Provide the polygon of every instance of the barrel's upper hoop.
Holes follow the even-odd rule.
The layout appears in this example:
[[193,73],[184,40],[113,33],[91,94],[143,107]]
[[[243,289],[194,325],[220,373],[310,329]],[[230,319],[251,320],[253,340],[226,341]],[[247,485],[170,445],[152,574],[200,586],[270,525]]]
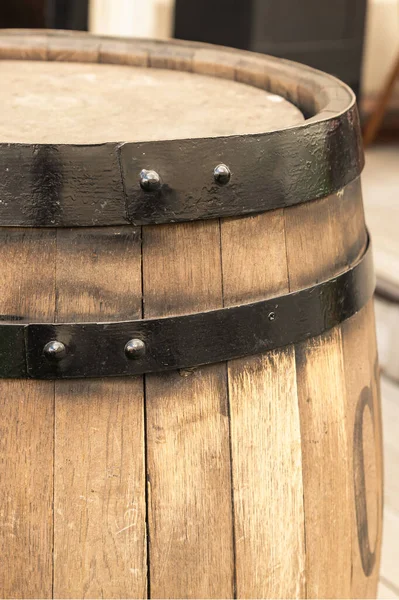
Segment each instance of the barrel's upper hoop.
[[[65,227],[163,223],[252,214],[298,204],[333,194],[359,176],[364,163],[355,97],[348,87],[330,75],[292,62],[254,53],[192,42],[136,40],[93,36],[79,33],[8,30],[0,34],[0,59],[114,63],[128,65],[174,69],[230,79],[279,94],[297,106],[308,117],[305,123],[282,130],[256,134],[132,143],[119,142],[90,145],[58,144],[0,144],[0,226]],[[148,191],[140,186],[141,170],[153,170],[159,175],[161,186]],[[214,169],[224,163],[231,171],[231,180],[224,186],[215,180]]]

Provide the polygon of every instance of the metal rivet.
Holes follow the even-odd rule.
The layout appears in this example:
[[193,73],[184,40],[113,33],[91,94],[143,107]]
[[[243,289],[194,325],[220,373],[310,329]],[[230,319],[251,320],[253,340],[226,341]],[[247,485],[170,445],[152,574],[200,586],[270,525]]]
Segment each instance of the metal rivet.
[[269,321],[274,321],[276,317],[276,316],[274,312],[270,312],[272,313],[269,313],[268,317]]
[[216,182],[217,183],[221,185],[226,185],[230,180],[231,176],[231,172],[228,166],[224,164],[220,164],[214,168],[214,178]]
[[143,169],[140,173],[140,184],[141,188],[145,191],[155,191],[159,189],[161,185],[161,179],[159,175],[156,171]]
[[44,346],[43,352],[47,359],[54,360],[61,360],[66,354],[66,346],[62,342],[56,341],[51,341]]
[[142,340],[138,339],[131,339],[125,346],[125,354],[127,358],[132,359],[137,359],[142,357],[145,353],[146,349],[145,344]]

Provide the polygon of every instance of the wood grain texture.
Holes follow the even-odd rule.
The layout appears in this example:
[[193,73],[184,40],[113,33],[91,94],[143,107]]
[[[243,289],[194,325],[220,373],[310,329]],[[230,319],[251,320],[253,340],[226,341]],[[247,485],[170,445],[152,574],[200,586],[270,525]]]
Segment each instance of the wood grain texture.
[[153,60],[153,65],[165,67],[169,69],[192,70],[197,73],[207,74],[232,80],[237,79],[259,87],[264,87],[266,73],[267,89],[276,94],[281,94],[296,104],[300,103],[305,113],[312,119],[315,112],[323,110],[323,118],[331,117],[331,112],[340,113],[354,101],[353,95],[329,76],[304,66],[259,54],[250,53],[235,49],[179,40],[149,40],[122,38],[107,38],[79,33],[67,34],[63,32],[37,30],[37,32],[16,30],[17,32],[3,31],[0,37],[0,55],[5,58],[50,60],[84,62],[108,61],[113,64],[138,64],[146,63],[147,59]]
[[[233,483],[237,598],[281,598],[304,597],[304,568],[305,562],[301,443],[296,385],[295,356],[293,347],[258,356],[231,361],[228,366]],[[226,306],[258,300],[288,291],[284,220],[284,214],[281,210],[249,218],[223,220],[221,229],[224,302]]]
[[23,35],[2,35],[0,38],[0,59],[27,60],[47,60],[47,36],[40,34],[29,35],[28,38]]
[[140,47],[133,48],[131,43],[127,42],[126,40],[110,39],[102,39],[100,44],[99,55],[99,62],[109,64],[117,64],[133,66],[140,66],[144,67],[148,66],[148,50]]
[[[53,481],[54,393],[54,382],[14,380],[0,380],[0,598],[52,598]],[[2,321],[16,320],[24,322],[54,319],[55,297],[55,231],[19,230],[0,228],[0,258],[2,266],[0,274],[0,312]]]
[[351,484],[348,456],[349,452],[346,428],[346,400],[340,329],[335,329],[296,348],[298,398],[301,424],[305,520],[306,560],[306,594],[308,598],[349,598],[351,593],[351,547],[352,517],[350,500]]
[[314,285],[347,270],[362,254],[367,244],[367,233],[365,227],[360,178],[356,180],[334,195],[285,210],[285,215],[287,242],[287,250],[290,291]]
[[[346,427],[347,404],[341,330],[337,328],[296,347],[297,381],[302,443],[306,554],[306,593],[308,598],[340,598],[351,597],[351,551],[353,518],[352,505],[352,483],[350,459],[350,447],[352,443]],[[359,181],[355,181],[349,188],[333,196],[285,211],[288,270],[290,291],[328,279],[345,270],[362,255],[366,242],[366,235]]]
[[385,494],[384,479],[383,432],[382,404],[381,391],[381,369],[378,362],[377,328],[374,301],[369,303],[368,308],[368,316],[369,326],[367,329],[369,336],[369,359],[370,365],[373,365],[372,389],[373,393],[373,402],[376,426],[375,425],[376,445],[376,467],[379,480],[379,489],[378,494],[382,500],[379,504],[380,516],[382,520],[383,512],[383,499]]
[[[152,598],[233,598],[233,549],[229,431],[227,404],[226,365],[214,365],[196,370],[146,376],[146,411],[150,592]],[[143,228],[143,257],[144,317],[152,317],[181,314],[220,307],[222,303],[219,226],[216,221]]]
[[99,58],[100,38],[96,38],[95,36],[86,36],[82,35],[78,40],[73,36],[56,36],[48,38],[47,47],[47,59],[51,61],[78,62],[86,62],[84,63],[98,62]]
[[381,532],[380,512],[382,501],[379,491],[381,478],[377,471],[377,455],[378,423],[375,412],[374,388],[375,364],[369,360],[370,353],[369,334],[371,311],[369,306],[342,325],[347,401],[347,425],[349,445],[349,467],[351,472],[352,486],[351,494],[352,502],[352,567],[353,571],[351,597],[356,598],[375,598],[379,571],[378,557]]
[[[143,378],[125,379],[61,381],[56,383],[55,489],[54,562],[54,597],[59,598],[145,598],[147,583],[146,550]],[[141,318],[141,246],[140,231],[133,228],[98,228],[78,230],[59,230],[57,242],[57,321]]]
[[194,50],[190,48],[186,48],[179,46],[175,47],[171,47],[155,44],[154,44],[149,53],[149,63],[151,67],[162,69],[171,69],[179,71],[185,71],[192,72],[192,62],[194,54]]

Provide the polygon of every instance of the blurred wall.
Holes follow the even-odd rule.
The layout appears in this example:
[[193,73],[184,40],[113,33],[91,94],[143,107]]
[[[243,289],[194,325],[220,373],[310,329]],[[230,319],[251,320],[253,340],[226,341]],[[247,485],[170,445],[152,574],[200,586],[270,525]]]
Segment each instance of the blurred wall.
[[399,0],[369,0],[366,28],[366,35],[363,66],[363,80],[362,85],[363,93],[367,96],[373,96],[377,94],[381,88],[392,66],[395,59],[399,52]]
[[174,0],[90,0],[89,29],[94,33],[113,35],[166,38],[172,36],[173,30],[173,15]]
[[9,28],[42,28],[46,26],[46,22],[47,0],[12,0],[8,1],[4,0],[0,0],[0,27]]
[[[91,0],[90,7],[90,31],[111,35],[120,35],[163,38],[171,36],[173,32],[174,6],[174,0]],[[363,68],[363,80],[362,85],[363,93],[369,96],[376,95],[381,88],[399,50],[399,0],[369,0]]]

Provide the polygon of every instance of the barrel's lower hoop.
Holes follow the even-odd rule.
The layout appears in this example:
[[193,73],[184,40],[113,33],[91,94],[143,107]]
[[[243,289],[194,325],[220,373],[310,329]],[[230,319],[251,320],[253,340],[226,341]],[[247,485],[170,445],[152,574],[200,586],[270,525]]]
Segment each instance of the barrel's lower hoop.
[[306,340],[334,327],[360,310],[372,296],[375,286],[371,247],[369,242],[366,252],[358,263],[347,271],[332,279],[294,293],[250,304],[182,316],[145,320],[103,323],[39,324],[0,324],[0,378],[58,379],[127,376],[201,366],[260,353]]

